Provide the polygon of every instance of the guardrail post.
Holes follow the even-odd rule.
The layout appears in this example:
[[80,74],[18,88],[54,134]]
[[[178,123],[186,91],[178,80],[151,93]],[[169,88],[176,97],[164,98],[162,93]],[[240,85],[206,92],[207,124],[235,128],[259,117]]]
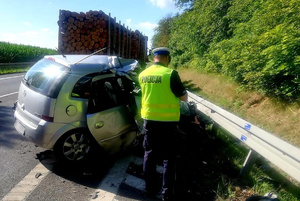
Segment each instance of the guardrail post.
[[255,162],[259,155],[258,154],[258,153],[251,149],[248,153],[248,154],[245,160],[242,168],[240,172],[240,176],[244,177],[248,175],[249,175],[250,172]]

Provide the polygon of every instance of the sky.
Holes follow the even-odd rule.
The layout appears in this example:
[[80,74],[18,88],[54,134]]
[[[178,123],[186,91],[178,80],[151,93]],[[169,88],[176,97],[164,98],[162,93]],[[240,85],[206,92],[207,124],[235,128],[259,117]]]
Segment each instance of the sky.
[[1,15],[0,26],[0,41],[3,42],[36,46],[46,48],[56,49],[58,46],[58,26],[57,22],[59,17],[59,10],[67,10],[75,12],[82,12],[86,13],[90,10],[97,11],[101,10],[108,16],[110,12],[112,18],[115,17],[117,22],[121,21],[121,24],[132,30],[139,30],[143,35],[148,36],[148,47],[151,48],[151,39],[154,34],[154,28],[157,27],[159,21],[168,15],[175,14],[180,11],[175,6],[173,0],[82,0],[25,0],[0,0],[0,11]]

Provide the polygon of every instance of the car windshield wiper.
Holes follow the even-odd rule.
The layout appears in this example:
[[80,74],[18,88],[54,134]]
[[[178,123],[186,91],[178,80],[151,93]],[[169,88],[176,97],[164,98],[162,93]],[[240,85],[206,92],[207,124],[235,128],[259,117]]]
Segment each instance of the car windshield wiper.
[[30,83],[28,81],[28,79],[27,81],[24,77],[23,79],[24,83],[28,86],[30,86]]

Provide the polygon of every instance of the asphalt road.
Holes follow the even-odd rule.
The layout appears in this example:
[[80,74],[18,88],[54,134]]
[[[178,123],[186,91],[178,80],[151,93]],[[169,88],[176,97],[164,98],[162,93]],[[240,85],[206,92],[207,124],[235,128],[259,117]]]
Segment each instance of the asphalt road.
[[[12,110],[13,104],[17,99],[17,93],[22,78],[24,74],[10,74],[8,75],[0,75],[0,173],[0,200],[25,200],[29,201],[42,200],[62,200],[76,200],[80,201],[91,200],[149,200],[142,193],[144,183],[140,175],[135,175],[128,173],[128,169],[133,165],[140,167],[142,163],[141,157],[131,152],[108,159],[101,158],[101,155],[95,155],[94,160],[86,164],[75,166],[68,165],[57,162],[52,152],[36,146],[18,134],[13,125],[13,115]],[[156,198],[151,200],[158,200]]]
[[40,150],[33,145],[29,143],[22,138],[15,130],[13,126],[13,117],[12,108],[13,104],[17,98],[17,93],[21,78],[23,74],[14,74],[8,75],[0,76],[0,143],[0,170],[1,174],[0,185],[0,199],[11,190],[28,172],[30,170],[39,162],[35,160],[32,154]]

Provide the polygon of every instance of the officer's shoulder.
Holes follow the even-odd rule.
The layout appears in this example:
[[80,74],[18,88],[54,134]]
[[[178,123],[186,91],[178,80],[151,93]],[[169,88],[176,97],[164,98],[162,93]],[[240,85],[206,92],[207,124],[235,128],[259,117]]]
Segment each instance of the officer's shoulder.
[[178,71],[177,71],[173,69],[171,73],[171,75],[179,75]]

